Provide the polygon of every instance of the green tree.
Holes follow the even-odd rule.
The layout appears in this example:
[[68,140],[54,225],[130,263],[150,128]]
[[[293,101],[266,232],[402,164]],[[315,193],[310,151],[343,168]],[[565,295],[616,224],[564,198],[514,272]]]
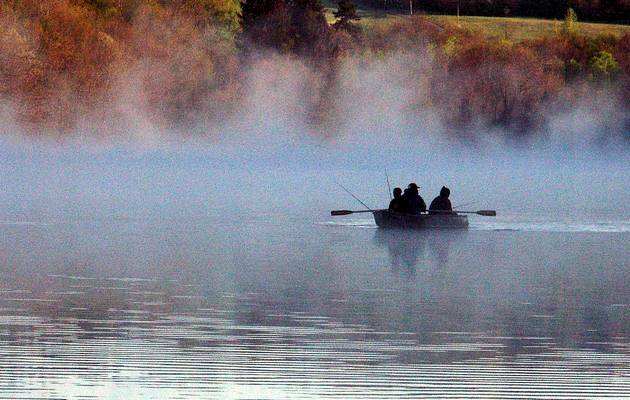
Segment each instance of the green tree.
[[291,18],[289,6],[285,0],[247,0],[242,3],[242,43],[246,49],[251,47],[258,48],[269,48],[274,49],[282,53],[290,52],[294,46],[292,36]]
[[334,53],[334,44],[332,40],[331,29],[326,20],[323,7],[319,0],[247,0],[242,4],[243,10],[242,22],[243,30],[243,42],[246,47],[258,47],[275,49],[281,52],[289,52],[314,59],[324,59]]
[[606,51],[600,51],[590,59],[589,64],[590,70],[592,71],[594,78],[602,80],[608,80],[614,77],[620,70],[619,64],[617,62],[614,58],[612,54]]
[[568,8],[564,19],[563,26],[563,33],[574,33],[577,29],[577,22],[578,20],[576,12],[571,8]]

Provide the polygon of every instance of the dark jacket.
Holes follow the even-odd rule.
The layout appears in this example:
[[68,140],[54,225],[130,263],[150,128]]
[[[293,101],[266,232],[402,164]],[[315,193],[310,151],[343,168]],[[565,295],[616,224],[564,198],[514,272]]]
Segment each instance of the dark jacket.
[[410,190],[406,189],[404,194],[402,196],[404,203],[404,212],[408,214],[419,214],[422,212],[426,211],[426,204],[421,196],[415,191]]
[[432,210],[436,210],[443,211],[451,211],[452,213],[452,206],[450,201],[448,197],[441,196],[437,196],[431,203],[429,209],[430,214]]
[[403,213],[405,208],[404,200],[403,200],[402,196],[397,198],[393,198],[390,202],[389,207],[389,211]]
[[[452,206],[450,201],[448,197],[450,196],[450,191],[447,187],[443,186],[440,191],[440,195],[433,200],[430,205],[429,211],[435,210],[433,211],[448,211],[452,212]],[[437,212],[433,214],[438,214]]]

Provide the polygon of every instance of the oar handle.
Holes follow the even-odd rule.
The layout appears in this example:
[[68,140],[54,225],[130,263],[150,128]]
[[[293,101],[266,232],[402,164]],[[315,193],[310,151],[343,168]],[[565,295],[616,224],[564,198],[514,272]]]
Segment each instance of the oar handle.
[[497,214],[495,210],[480,210],[476,212],[478,215],[485,216],[496,216]]

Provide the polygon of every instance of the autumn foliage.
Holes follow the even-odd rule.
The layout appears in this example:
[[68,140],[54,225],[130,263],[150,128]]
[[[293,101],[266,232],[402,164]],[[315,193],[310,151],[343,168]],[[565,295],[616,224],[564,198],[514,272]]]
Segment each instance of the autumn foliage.
[[170,2],[168,7],[153,2],[129,1],[18,0],[0,5],[0,50],[3,56],[0,60],[0,95],[6,106],[14,109],[20,123],[34,131],[50,127],[61,132],[71,130],[86,118],[109,124],[126,112],[144,111],[155,122],[166,127],[183,126],[199,120],[198,114],[211,116],[223,111],[236,96],[234,84],[237,62],[233,37],[233,21],[226,19],[224,7],[216,12],[199,13],[201,5],[193,2]]
[[404,76],[409,97],[404,110],[412,116],[432,111],[454,133],[468,132],[476,127],[497,128],[517,137],[540,131],[550,110],[569,107],[587,93],[600,90],[627,109],[622,97],[630,82],[630,37],[601,36],[591,37],[569,30],[523,43],[492,39],[452,26],[441,26],[419,16],[371,29],[335,29],[326,22],[319,0],[249,0],[242,4],[235,0],[7,0],[0,3],[0,104],[3,114],[11,114],[22,129],[35,134],[52,131],[61,135],[88,128],[99,134],[117,128],[123,136],[126,130],[140,129],[127,116],[142,115],[152,126],[182,132],[201,131],[238,116],[247,96],[246,80],[254,65],[272,65],[279,57],[296,63],[310,71],[303,85],[311,100],[307,124],[322,127],[333,125],[343,110],[344,75],[360,79],[365,66],[384,60],[399,60],[401,67],[387,72],[395,78]]

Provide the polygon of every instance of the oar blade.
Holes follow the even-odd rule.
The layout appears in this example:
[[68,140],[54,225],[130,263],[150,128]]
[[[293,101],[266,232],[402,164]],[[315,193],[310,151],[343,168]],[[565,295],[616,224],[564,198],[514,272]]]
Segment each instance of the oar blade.
[[348,215],[353,213],[353,211],[349,210],[335,210],[331,211],[331,216],[339,216]]
[[482,216],[495,216],[497,215],[495,210],[480,210],[475,213]]

